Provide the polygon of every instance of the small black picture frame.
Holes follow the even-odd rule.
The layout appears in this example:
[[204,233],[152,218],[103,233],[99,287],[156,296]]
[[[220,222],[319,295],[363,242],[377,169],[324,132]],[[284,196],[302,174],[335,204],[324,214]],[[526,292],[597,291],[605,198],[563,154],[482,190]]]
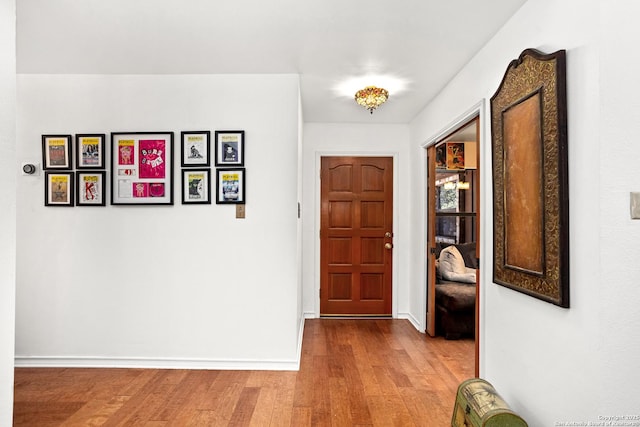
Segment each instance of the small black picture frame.
[[76,149],[75,147],[76,157],[76,169],[88,170],[93,169],[105,169],[106,165],[105,138],[105,134],[76,134],[75,138]]
[[43,159],[42,168],[44,170],[72,170],[72,135],[42,135],[42,155]]
[[45,171],[45,187],[44,191],[45,199],[45,206],[68,207],[73,207],[74,205],[75,194],[74,189],[74,172],[68,171]]
[[106,173],[105,171],[81,170],[76,172],[76,206],[106,206],[106,190],[107,186]]
[[245,134],[244,130],[238,130],[234,131],[215,131],[215,165],[218,167],[235,167],[244,166],[244,152]]
[[245,168],[237,168],[233,169],[216,169],[216,204],[246,204],[246,187],[245,183],[246,177]]
[[181,131],[181,167],[210,167],[210,131]]
[[182,204],[211,204],[211,170],[208,168],[204,168],[200,169],[182,169]]

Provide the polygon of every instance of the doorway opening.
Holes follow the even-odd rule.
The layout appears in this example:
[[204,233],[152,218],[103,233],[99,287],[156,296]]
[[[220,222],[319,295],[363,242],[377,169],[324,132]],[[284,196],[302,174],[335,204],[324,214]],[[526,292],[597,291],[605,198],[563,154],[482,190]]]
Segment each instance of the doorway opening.
[[475,339],[475,352],[476,374],[478,373],[479,298],[480,212],[480,176],[479,145],[480,135],[479,114],[470,119],[435,141],[427,147],[427,284],[427,307],[426,332],[432,336],[443,336],[447,339]]

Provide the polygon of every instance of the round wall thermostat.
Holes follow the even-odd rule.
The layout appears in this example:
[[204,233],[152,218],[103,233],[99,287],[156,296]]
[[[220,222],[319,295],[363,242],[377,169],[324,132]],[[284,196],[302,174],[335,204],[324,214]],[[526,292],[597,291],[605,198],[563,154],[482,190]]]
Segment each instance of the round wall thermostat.
[[35,165],[31,164],[24,164],[22,167],[23,172],[27,174],[33,174],[36,172],[36,168]]

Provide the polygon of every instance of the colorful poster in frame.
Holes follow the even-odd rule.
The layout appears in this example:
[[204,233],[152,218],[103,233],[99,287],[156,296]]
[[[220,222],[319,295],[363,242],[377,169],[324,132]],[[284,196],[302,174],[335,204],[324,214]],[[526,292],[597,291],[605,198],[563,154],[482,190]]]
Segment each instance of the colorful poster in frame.
[[206,167],[210,166],[210,131],[183,131],[181,134],[181,167]]
[[236,167],[244,165],[244,151],[245,133],[242,129],[238,131],[215,131],[215,158],[216,166],[221,167]]
[[72,169],[72,135],[42,135],[42,144],[43,166],[43,170],[68,170]]
[[45,206],[51,206],[74,207],[74,172],[59,172],[45,171]]
[[106,171],[76,171],[76,206],[106,206]]
[[451,170],[459,170],[465,168],[465,161],[464,150],[465,146],[464,142],[446,142],[446,169]]
[[105,169],[105,134],[76,134],[76,169]]
[[118,132],[111,134],[112,172],[111,201],[112,205],[173,205],[173,132]]
[[217,169],[216,186],[216,204],[242,204],[246,203],[245,180],[245,168],[239,168],[237,169]]
[[207,169],[183,169],[182,174],[182,204],[211,204],[211,196],[210,181],[211,183],[210,169],[206,168]]

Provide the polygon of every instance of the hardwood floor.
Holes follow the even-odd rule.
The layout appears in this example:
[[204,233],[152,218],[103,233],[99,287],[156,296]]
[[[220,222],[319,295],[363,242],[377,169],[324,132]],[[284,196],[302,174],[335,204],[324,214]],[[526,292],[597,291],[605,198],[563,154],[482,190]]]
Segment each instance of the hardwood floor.
[[305,324],[300,371],[296,372],[278,371],[211,371],[203,370],[16,368],[15,373],[14,426],[325,426],[449,426],[458,383],[474,375],[474,340],[447,341],[442,338],[431,338],[419,333],[407,320],[388,320],[309,319]]

